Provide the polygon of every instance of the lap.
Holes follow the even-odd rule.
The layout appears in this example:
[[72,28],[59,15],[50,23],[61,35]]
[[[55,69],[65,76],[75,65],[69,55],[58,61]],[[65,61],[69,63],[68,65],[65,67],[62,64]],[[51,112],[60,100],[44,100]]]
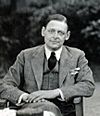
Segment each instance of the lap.
[[[75,116],[75,107],[73,103],[72,102],[72,101],[67,103],[62,101],[60,101],[57,99],[52,99],[54,100],[50,100],[46,102],[45,101],[43,102],[29,103],[24,104],[24,105],[17,109],[19,113],[20,112],[21,114],[21,111],[24,115],[25,113],[28,114],[26,113],[30,114],[28,113],[33,114],[38,114],[42,112],[45,111],[50,111],[54,113],[55,115],[56,116],[61,116],[62,113],[62,116]],[[30,116],[32,115],[27,115]],[[36,115],[38,116],[40,115]]]
[[36,114],[35,115],[37,114],[37,116],[39,115],[40,116],[41,113],[41,116],[42,116],[43,111],[49,111],[54,113],[55,115],[56,116],[61,116],[61,113],[58,107],[53,103],[48,101],[46,103],[45,101],[43,102],[29,103],[25,104],[17,111],[19,115],[20,114],[26,114],[24,115],[26,116],[26,115],[29,116]]

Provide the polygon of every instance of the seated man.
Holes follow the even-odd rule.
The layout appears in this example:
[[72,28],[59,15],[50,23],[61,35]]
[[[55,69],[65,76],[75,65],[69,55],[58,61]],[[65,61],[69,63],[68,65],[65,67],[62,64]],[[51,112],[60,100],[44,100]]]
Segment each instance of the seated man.
[[[56,116],[75,116],[75,108],[73,102],[73,98],[80,96],[84,96],[87,97],[92,96],[94,89],[94,82],[91,69],[89,68],[87,58],[86,60],[84,52],[76,48],[69,47],[63,45],[64,41],[69,39],[70,35],[70,31],[68,31],[67,19],[63,15],[57,14],[53,14],[55,15],[50,15],[45,22],[47,24],[42,27],[42,29],[41,33],[44,38],[44,43],[46,44],[35,47],[24,50],[19,53],[15,62],[10,68],[8,72],[4,78],[2,83],[0,85],[0,94],[1,98],[4,98],[16,105],[17,109],[18,112],[22,111],[24,114],[23,109],[26,113],[27,111],[28,110],[24,110],[28,108],[34,111],[34,114],[43,114],[39,112],[48,111],[52,112]],[[30,112],[29,113],[31,116]]]

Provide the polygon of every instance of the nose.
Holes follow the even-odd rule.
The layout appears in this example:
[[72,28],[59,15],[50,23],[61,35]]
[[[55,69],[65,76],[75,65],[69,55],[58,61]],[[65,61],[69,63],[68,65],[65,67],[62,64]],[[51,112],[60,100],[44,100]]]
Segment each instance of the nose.
[[59,32],[55,31],[54,36],[56,38],[58,38],[58,33]]

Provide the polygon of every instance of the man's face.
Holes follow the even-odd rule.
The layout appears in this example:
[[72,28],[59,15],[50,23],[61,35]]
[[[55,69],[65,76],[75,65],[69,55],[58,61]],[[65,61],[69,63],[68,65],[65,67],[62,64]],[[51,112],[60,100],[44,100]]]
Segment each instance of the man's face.
[[55,20],[50,21],[47,25],[45,29],[45,26],[42,30],[42,35],[44,36],[44,40],[47,47],[51,50],[56,50],[60,48],[63,44],[68,35],[67,34],[67,28],[68,28],[66,23],[64,22],[59,21]]

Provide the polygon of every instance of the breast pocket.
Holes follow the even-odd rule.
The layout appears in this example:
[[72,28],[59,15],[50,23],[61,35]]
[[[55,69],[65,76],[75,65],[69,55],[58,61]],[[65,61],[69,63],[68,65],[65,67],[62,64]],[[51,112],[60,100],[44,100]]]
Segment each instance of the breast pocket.
[[80,70],[79,66],[78,68],[72,69],[70,70],[67,76],[67,82],[72,85],[76,83],[76,79]]

